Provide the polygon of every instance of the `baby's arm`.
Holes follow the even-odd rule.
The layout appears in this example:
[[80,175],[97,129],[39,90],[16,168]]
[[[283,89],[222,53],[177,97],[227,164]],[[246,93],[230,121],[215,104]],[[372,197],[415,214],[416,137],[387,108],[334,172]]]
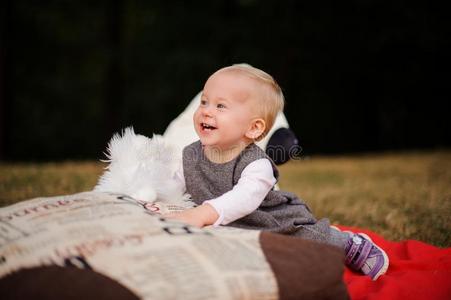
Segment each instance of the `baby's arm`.
[[[183,222],[197,227],[201,227],[212,224],[217,220],[219,216],[215,210],[211,205],[206,204],[190,209],[185,210],[181,212],[165,214],[164,217],[179,220]],[[181,163],[179,167],[175,173],[173,178],[176,184],[185,187],[185,181],[183,171],[183,166]]]
[[179,220],[185,223],[198,227],[202,227],[213,224],[219,217],[219,215],[216,211],[211,205],[207,204],[203,204],[194,208],[188,209],[181,212],[175,213],[170,213],[163,216],[169,218]]
[[219,215],[219,217],[213,225],[226,225],[245,216],[246,216],[255,211],[260,205],[277,181],[274,174],[271,162],[267,158],[257,160],[249,164],[243,171],[239,180],[232,190],[224,194],[217,198],[203,202],[213,206]]
[[166,215],[167,217],[174,218],[198,227],[202,227],[208,225],[225,225],[243,217],[251,213],[256,210],[276,182],[273,172],[272,165],[268,159],[260,159],[251,163],[244,169],[238,182],[231,191],[227,192],[219,197],[211,200],[206,201],[201,205],[195,208],[186,210],[182,212]]

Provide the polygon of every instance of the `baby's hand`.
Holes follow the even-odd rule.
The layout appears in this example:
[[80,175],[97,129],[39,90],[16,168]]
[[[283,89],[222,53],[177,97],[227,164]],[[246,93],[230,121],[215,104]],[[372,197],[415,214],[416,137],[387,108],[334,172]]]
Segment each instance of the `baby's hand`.
[[203,204],[194,208],[188,209],[181,212],[175,213],[169,213],[162,216],[171,219],[175,219],[196,227],[200,228],[209,225],[213,224],[219,218],[219,214],[216,211],[211,205],[207,204]]

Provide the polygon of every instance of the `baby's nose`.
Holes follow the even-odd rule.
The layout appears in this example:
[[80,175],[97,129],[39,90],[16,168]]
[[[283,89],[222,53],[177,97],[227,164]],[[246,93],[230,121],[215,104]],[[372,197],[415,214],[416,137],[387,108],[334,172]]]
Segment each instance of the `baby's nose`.
[[202,108],[202,114],[205,116],[210,116],[210,118],[213,114],[213,110],[211,105],[209,105]]

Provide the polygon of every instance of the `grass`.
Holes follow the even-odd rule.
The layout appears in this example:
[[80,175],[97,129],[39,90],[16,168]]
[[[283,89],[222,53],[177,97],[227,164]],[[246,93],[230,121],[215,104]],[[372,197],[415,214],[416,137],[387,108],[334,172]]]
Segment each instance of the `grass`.
[[70,194],[90,190],[95,186],[98,178],[103,173],[103,164],[95,162],[64,162],[60,163],[0,163],[0,206],[3,206],[15,203],[21,200],[37,197]]
[[[309,204],[318,218],[327,217],[333,223],[368,228],[391,240],[415,239],[443,247],[451,247],[451,151],[434,151],[436,152],[393,153],[336,157],[315,157],[291,162],[280,167],[281,175],[280,185],[282,189],[296,193]],[[8,205],[22,200],[40,196],[50,196],[74,193],[92,189],[103,170],[103,165],[96,162],[65,162],[59,163],[28,164],[24,163],[0,163],[0,206]]]
[[391,154],[334,157],[315,157],[309,160],[296,161],[281,167],[281,188],[295,193],[307,202],[318,217],[328,217],[333,223],[368,228],[391,240],[414,239],[421,240],[439,246],[451,247],[451,151],[436,152]]

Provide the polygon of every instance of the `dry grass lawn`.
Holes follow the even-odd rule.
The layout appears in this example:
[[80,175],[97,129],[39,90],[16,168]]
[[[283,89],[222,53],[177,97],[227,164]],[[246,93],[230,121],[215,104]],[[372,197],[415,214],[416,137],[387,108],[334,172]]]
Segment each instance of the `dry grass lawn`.
[[392,240],[415,239],[441,246],[451,246],[451,152],[432,152],[427,153],[412,153],[333,157],[315,157],[309,160],[296,161],[281,167],[282,179],[280,188],[294,192],[310,204],[317,217],[327,217],[334,223],[369,228]]
[[[335,157],[314,157],[291,162],[282,166],[280,184],[282,189],[294,192],[308,203],[318,217],[328,217],[333,223],[367,228],[375,231],[391,240],[412,239],[421,240],[438,246],[447,247],[451,246],[451,151],[436,151],[434,152],[398,153]],[[49,196],[75,193],[92,189],[101,173],[104,165],[94,162],[32,163],[0,163],[0,207],[22,200],[40,196]]]

